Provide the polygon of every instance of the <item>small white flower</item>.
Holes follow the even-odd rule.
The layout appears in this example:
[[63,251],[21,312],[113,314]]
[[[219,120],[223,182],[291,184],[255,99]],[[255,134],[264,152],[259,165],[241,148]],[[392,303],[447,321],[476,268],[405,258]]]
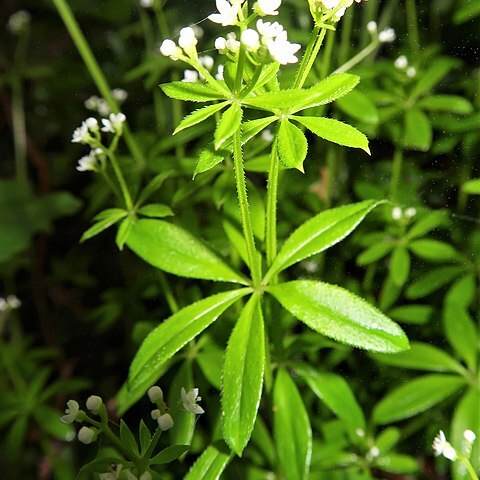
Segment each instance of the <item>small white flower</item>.
[[218,37],[217,39],[216,37],[214,44],[215,48],[220,52],[218,53],[224,54],[227,52],[226,41],[227,40],[223,37]]
[[449,460],[454,461],[457,459],[457,453],[455,449],[449,444],[444,448],[443,452],[443,456]]
[[395,30],[392,28],[387,28],[379,33],[378,38],[379,42],[382,43],[389,43],[393,42],[396,38]]
[[254,6],[254,10],[259,16],[276,15],[279,13],[276,9],[280,7],[281,3],[281,0],[258,0]]
[[122,103],[127,99],[128,95],[127,91],[121,88],[116,88],[112,90],[112,95],[114,99],[118,102]]
[[471,430],[465,430],[463,434],[464,439],[469,443],[471,444],[475,441],[476,437],[476,434]]
[[5,311],[7,310],[8,306],[8,305],[5,299],[1,297],[0,298],[0,312]]
[[212,69],[214,64],[214,60],[211,56],[207,55],[206,55],[199,57],[199,60],[200,64],[204,66],[207,70],[211,70]]
[[95,133],[99,131],[98,121],[94,118],[92,117],[90,117],[85,120],[85,125],[86,125],[88,130],[91,132]]
[[151,8],[153,5],[153,0],[140,0],[139,2],[141,7],[146,8]]
[[108,132],[112,133],[121,134],[123,129],[123,124],[126,120],[126,116],[122,113],[114,114],[112,112],[109,116],[109,119],[102,119],[102,124],[104,125],[101,130],[104,132]]
[[288,42],[287,37],[287,33],[284,29],[275,39],[268,40],[267,45],[268,50],[273,59],[283,65],[290,63],[294,63],[298,62],[298,58],[294,54],[300,49],[301,45],[300,44],[292,43]]
[[76,170],[80,172],[91,171],[97,171],[98,165],[98,164],[96,156],[97,152],[96,150],[92,150],[89,154],[79,159],[78,164],[76,168]]
[[232,52],[238,52],[240,48],[240,42],[236,40],[236,36],[235,33],[231,32],[227,34],[226,45],[227,50],[231,51]]
[[441,429],[433,441],[432,447],[434,451],[435,456],[443,455],[446,458],[453,461],[457,459],[457,454],[455,450],[452,446],[446,439],[444,432]]
[[160,51],[162,55],[169,57],[173,60],[176,61],[182,54],[182,50],[177,46],[173,40],[167,39],[162,42],[162,43],[160,47]]
[[65,411],[65,415],[63,415],[60,419],[61,422],[65,424],[70,424],[74,422],[77,418],[80,412],[79,407],[79,403],[74,400],[69,400],[67,403],[67,408]]
[[91,140],[92,139],[90,135],[89,130],[85,122],[82,122],[81,126],[75,129],[73,133],[71,142],[73,143],[77,143],[88,144]]
[[355,431],[356,435],[361,438],[363,438],[365,435],[365,431],[363,429],[359,428],[358,427]]
[[191,54],[195,52],[198,41],[196,37],[194,29],[190,27],[185,27],[180,30],[180,34],[178,42],[179,46],[188,54]]
[[95,395],[91,395],[87,400],[86,402],[86,406],[88,410],[96,414],[99,410],[101,407],[103,403],[103,401],[101,397]]
[[259,19],[256,24],[258,31],[262,37],[262,42],[265,46],[270,38],[272,39],[278,36],[284,29],[280,23],[276,22],[263,22],[263,20]]
[[97,96],[94,95],[85,100],[84,104],[86,109],[95,111],[98,109],[98,105],[100,98]]
[[415,208],[414,207],[410,207],[405,210],[404,214],[406,218],[413,218],[416,214],[417,212]]
[[7,29],[13,34],[18,34],[25,30],[28,26],[31,20],[31,14],[25,10],[19,10],[10,16],[8,22]]
[[370,448],[369,453],[372,458],[376,458],[380,455],[380,451],[378,447],[376,446],[374,446]]
[[170,414],[166,413],[163,413],[165,414],[159,416],[157,420],[159,427],[162,431],[165,431],[173,427],[174,423],[172,418]]
[[157,386],[153,386],[149,388],[147,393],[149,398],[152,403],[155,403],[159,401],[163,401],[163,392],[161,388]]
[[252,29],[247,29],[242,32],[240,40],[242,44],[246,47],[248,51],[254,52],[257,51],[260,46],[260,39],[259,35],[257,31]]
[[342,0],[318,0],[318,3],[322,4],[326,9],[334,9],[338,7],[340,5],[341,1]]
[[372,34],[376,33],[378,28],[377,24],[375,21],[371,21],[367,23],[367,31]]
[[263,140],[268,142],[272,142],[274,138],[274,136],[271,130],[269,129],[265,129],[264,131],[263,129],[261,136]]
[[408,60],[406,56],[404,55],[400,55],[394,62],[394,64],[395,68],[400,69],[405,69],[408,65]]
[[16,309],[20,307],[21,305],[21,301],[14,295],[8,295],[6,299],[6,302],[9,308],[10,307],[12,309]]
[[415,68],[416,67],[411,66],[409,67],[408,67],[406,71],[406,75],[410,78],[411,78],[415,77],[417,72]]
[[224,66],[223,64],[219,64],[217,68],[217,72],[215,76],[216,79],[219,80],[224,80]]
[[184,77],[182,80],[182,82],[186,82],[191,83],[197,82],[199,78],[199,75],[197,71],[195,70],[186,69],[184,72]]
[[208,19],[215,23],[221,24],[223,26],[235,25],[237,21],[237,17],[241,7],[241,2],[235,1],[229,2],[226,0],[216,0],[216,6],[219,13],[217,14],[212,14],[208,16]]
[[401,208],[399,207],[394,207],[392,210],[391,215],[393,220],[397,221],[401,219],[403,216],[403,212]]
[[204,414],[204,409],[196,403],[201,400],[201,398],[198,394],[200,389],[196,388],[190,389],[187,393],[182,386],[181,393],[181,398],[183,405],[184,409],[189,412],[196,414]]
[[91,428],[84,426],[79,430],[78,435],[78,440],[84,444],[88,444],[92,443],[95,439],[97,434],[96,435],[96,431]]

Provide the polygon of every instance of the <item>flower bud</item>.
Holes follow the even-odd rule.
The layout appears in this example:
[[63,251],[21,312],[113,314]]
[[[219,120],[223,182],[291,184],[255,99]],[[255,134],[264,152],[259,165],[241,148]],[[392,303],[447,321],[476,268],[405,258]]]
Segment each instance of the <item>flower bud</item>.
[[147,393],[149,398],[152,403],[156,403],[158,401],[162,401],[163,399],[163,393],[160,387],[156,386],[152,386],[148,391]]
[[83,426],[79,431],[78,434],[78,440],[84,444],[88,444],[92,443],[95,440],[97,433],[91,428]]
[[91,395],[87,400],[86,405],[87,409],[92,412],[96,414],[102,406],[103,402],[101,397],[95,395]]
[[173,427],[174,423],[172,418],[170,414],[166,413],[158,417],[157,421],[159,426],[162,431],[165,431]]

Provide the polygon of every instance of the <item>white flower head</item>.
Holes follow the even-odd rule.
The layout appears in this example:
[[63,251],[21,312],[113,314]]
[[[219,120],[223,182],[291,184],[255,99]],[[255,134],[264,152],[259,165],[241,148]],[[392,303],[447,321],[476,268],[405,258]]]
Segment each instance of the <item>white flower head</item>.
[[63,415],[60,419],[61,422],[65,424],[70,424],[74,422],[77,418],[80,412],[79,405],[75,400],[69,400],[67,403],[67,408],[65,411],[65,415]]
[[408,60],[406,56],[404,55],[400,55],[394,62],[394,64],[395,68],[399,69],[403,69],[407,68],[408,64]]
[[89,154],[79,159],[78,164],[76,168],[76,170],[80,172],[91,171],[97,171],[98,167],[98,164],[97,159],[95,154],[96,152],[92,150]]
[[86,404],[86,406],[88,410],[96,414],[98,413],[103,403],[103,402],[102,398],[96,395],[92,395],[87,399]]
[[406,71],[406,75],[410,78],[411,78],[415,77],[417,72],[415,68],[416,67],[411,66],[409,67],[408,67]]
[[396,34],[394,29],[392,28],[387,28],[379,33],[378,35],[378,39],[380,43],[392,43],[396,38]]
[[217,39],[216,37],[214,44],[215,48],[219,51],[219,53],[223,54],[227,53],[228,50],[226,44],[227,40],[223,37],[218,37]]
[[393,208],[391,214],[393,220],[397,221],[403,218],[403,213],[402,208],[401,208],[397,206]]
[[122,103],[127,99],[128,95],[127,91],[121,88],[114,88],[111,93],[114,99],[118,102]]
[[236,40],[236,36],[234,32],[231,32],[227,34],[226,44],[226,49],[234,53],[239,51],[240,47],[240,42]]
[[287,37],[287,33],[284,29],[275,39],[268,40],[267,45],[268,50],[273,59],[283,65],[290,63],[297,63],[298,59],[294,54],[300,49],[301,45],[300,44],[292,43],[288,42]]
[[4,298],[0,297],[0,312],[5,311],[7,310],[8,306],[7,302]]
[[31,21],[31,16],[29,12],[25,10],[20,10],[9,16],[7,28],[13,34],[17,34],[21,33],[26,30],[29,25]]
[[463,434],[464,439],[469,443],[472,445],[476,438],[476,434],[471,430],[465,430]]
[[198,81],[199,77],[199,75],[197,71],[196,70],[186,69],[184,72],[184,77],[182,80],[182,82],[194,83]]
[[221,24],[223,26],[232,26],[236,24],[239,11],[241,7],[241,2],[239,1],[216,0],[216,6],[219,13],[209,15],[208,19],[215,23]]
[[89,144],[92,139],[89,132],[87,125],[83,121],[81,125],[81,126],[75,129],[73,133],[71,142],[76,143]]
[[189,55],[192,55],[196,53],[196,46],[198,42],[195,34],[195,30],[190,27],[185,27],[180,30],[180,34],[178,42],[179,46]]
[[410,207],[406,209],[404,213],[405,217],[409,219],[415,217],[417,211],[414,207]]
[[84,426],[79,430],[78,435],[78,440],[84,444],[88,444],[92,443],[95,439],[97,435],[96,429],[95,431],[94,429]]
[[212,69],[214,64],[214,60],[211,56],[207,55],[206,55],[199,57],[199,60],[200,64],[204,66],[207,70],[211,70]]
[[85,120],[85,124],[90,132],[97,133],[99,130],[98,122],[95,118],[91,117],[90,117]]
[[248,51],[253,52],[257,51],[260,46],[260,39],[259,35],[257,31],[252,29],[247,29],[242,32],[240,40],[243,45],[245,46]]
[[174,61],[178,60],[181,55],[182,57],[182,52],[181,48],[177,46],[173,40],[169,39],[165,39],[162,43],[160,47],[160,51],[162,55],[169,57]]
[[272,142],[274,138],[274,136],[271,130],[269,129],[264,129],[262,132],[261,137],[264,141],[268,142]]
[[434,451],[435,456],[443,455],[446,458],[452,461],[457,460],[457,454],[455,450],[452,446],[446,439],[444,432],[441,429],[433,441],[432,447]]
[[166,413],[163,413],[165,414],[158,416],[157,420],[159,427],[162,431],[165,431],[173,427],[174,423],[172,418],[170,414]]
[[224,66],[223,64],[219,64],[217,68],[217,72],[215,76],[216,79],[222,81],[220,80],[224,80]]
[[8,295],[6,299],[6,303],[9,308],[12,309],[17,309],[21,306],[21,302],[16,295]]
[[201,397],[199,395],[199,389],[197,388],[190,389],[188,392],[182,387],[181,392],[181,399],[184,409],[189,412],[196,414],[202,414],[205,412],[203,408],[196,403],[201,400]]
[[104,132],[114,133],[120,135],[123,130],[123,125],[126,120],[126,116],[122,113],[115,114],[111,113],[108,119],[102,119],[103,127],[100,129]]
[[156,386],[151,386],[153,387],[150,387],[147,393],[149,398],[152,403],[155,403],[163,401],[163,392],[160,387]]
[[367,31],[372,34],[376,33],[378,28],[377,24],[375,21],[371,21],[367,23]]
[[258,31],[262,37],[262,42],[265,46],[269,39],[273,39],[279,35],[284,29],[280,23],[276,22],[263,22],[263,20],[259,19],[256,24]]
[[281,4],[281,0],[258,0],[254,5],[253,10],[260,16],[274,15],[278,15],[277,7],[278,9]]

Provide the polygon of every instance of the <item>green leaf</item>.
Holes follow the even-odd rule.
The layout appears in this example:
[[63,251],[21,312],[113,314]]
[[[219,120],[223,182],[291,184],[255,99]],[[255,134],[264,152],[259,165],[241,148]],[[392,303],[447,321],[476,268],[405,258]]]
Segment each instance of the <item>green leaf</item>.
[[309,471],[312,449],[312,433],[309,418],[298,389],[288,373],[283,368],[278,371],[273,393],[274,436],[278,454],[278,459],[285,478],[289,480],[307,480]]
[[167,447],[152,458],[149,462],[150,465],[158,465],[170,463],[177,459],[190,450],[190,445],[172,445]]
[[[211,142],[200,154],[196,166],[193,177],[200,173],[203,173],[210,170],[223,161],[226,157],[232,153],[231,151],[227,149],[228,145],[222,149],[217,151]],[[229,146],[231,147],[231,143]]]
[[419,464],[417,460],[410,456],[396,453],[392,453],[387,455],[383,455],[378,458],[374,460],[373,465],[381,470],[391,472],[397,474],[411,474],[415,473],[419,471]]
[[121,418],[120,423],[120,440],[125,448],[126,448],[131,452],[132,456],[139,455],[138,445],[137,444],[135,438],[133,434],[125,422]]
[[296,120],[322,139],[344,146],[359,148],[370,154],[367,137],[362,133],[353,127],[337,120],[321,117],[311,117],[291,116],[291,119]]
[[185,101],[204,102],[216,100],[225,100],[227,97],[227,91],[223,92],[215,89],[205,84],[190,82],[175,81],[170,83],[164,84],[160,86],[164,93],[171,98]]
[[330,410],[339,418],[347,424],[351,433],[354,434],[356,429],[360,429],[365,430],[365,419],[362,411],[355,398],[349,385],[343,378],[338,375],[329,373],[320,373],[311,368],[296,364],[294,369],[304,380],[316,396],[321,399]]
[[373,351],[392,353],[404,350],[409,348],[408,340],[401,328],[373,306],[353,294],[342,288],[324,283],[311,281],[294,281],[268,287],[267,291],[273,295],[291,314],[319,333],[343,343]]
[[234,134],[240,128],[242,117],[242,109],[239,103],[233,103],[222,115],[220,120],[214,133],[214,144],[215,150],[219,150],[226,141],[227,139],[231,138]]
[[468,310],[473,301],[475,300],[477,287],[475,275],[473,274],[468,274],[462,277],[453,284],[449,289],[445,298],[445,302],[454,304],[459,307]]
[[279,62],[272,62],[268,64],[263,66],[261,73],[253,89],[254,92],[264,85],[269,82],[276,77],[278,71],[280,66]]
[[428,151],[431,145],[433,133],[432,132],[432,128],[428,117],[420,110],[414,108],[405,112],[404,121],[404,129],[402,141],[402,145],[404,148],[424,151]]
[[141,192],[136,203],[139,205],[141,205],[153,194],[161,187],[166,179],[173,175],[174,171],[170,170],[157,175],[151,180],[149,182]]
[[151,442],[152,438],[150,431],[143,420],[144,419],[141,419],[139,425],[139,436],[141,451],[142,456],[146,451]]
[[112,211],[107,214],[106,211],[101,213],[106,215],[103,219],[97,222],[84,232],[79,242],[83,242],[97,235],[108,228],[116,223],[128,215],[128,211],[117,209],[108,209],[110,210],[114,210],[114,212]]
[[166,205],[162,204],[149,204],[143,206],[137,210],[137,213],[144,216],[156,218],[163,218],[167,216],[173,216],[174,214],[170,207]]
[[419,80],[411,92],[411,98],[413,99],[429,91],[448,74],[449,71],[459,63],[458,61],[451,58],[442,57],[436,58],[430,62],[430,67],[424,72],[418,76]]
[[344,113],[361,122],[365,122],[371,124],[377,124],[379,121],[378,112],[374,102],[365,94],[357,90],[353,90],[344,97],[338,100],[335,105],[339,107]]
[[413,241],[408,244],[408,248],[417,256],[426,260],[434,262],[451,261],[457,260],[459,255],[457,251],[449,244],[436,240],[426,238]]
[[388,313],[389,317],[396,321],[413,324],[422,325],[426,324],[429,320],[432,315],[433,311],[433,307],[428,305],[403,305],[403,306],[392,308]]
[[183,119],[176,128],[172,135],[174,135],[183,130],[192,126],[200,123],[204,121],[217,112],[224,108],[228,103],[227,101],[207,106],[196,110],[190,114],[183,118]]
[[410,271],[410,256],[406,248],[402,247],[397,247],[393,252],[390,263],[390,272],[392,279],[396,286],[400,287],[404,285],[408,278]]
[[240,456],[249,441],[254,425],[261,396],[265,359],[265,344],[263,318],[259,296],[253,295],[244,308],[230,337],[225,355],[223,374],[222,400],[224,437],[228,445]]
[[[463,435],[466,429],[471,430],[477,434],[477,438],[473,445],[472,452],[470,459],[475,471],[479,472],[480,466],[480,442],[478,438],[478,432],[480,432],[480,417],[479,413],[480,397],[480,393],[476,388],[470,387],[455,407],[451,427],[451,444],[460,451],[464,442]],[[455,462],[452,466],[454,480],[470,480],[471,478],[465,471],[465,469],[457,467],[462,466],[461,462]]]
[[307,90],[301,89],[290,89],[288,90],[283,90],[265,93],[261,95],[244,98],[241,103],[250,107],[257,108],[269,111],[277,111],[279,110],[293,108],[297,105],[307,102],[310,96]]
[[417,378],[406,384],[392,391],[381,401],[376,406],[373,413],[373,419],[376,424],[385,424],[411,417],[429,409],[465,386],[465,380],[456,375],[433,374]]
[[462,185],[462,191],[465,193],[473,195],[480,195],[480,179],[475,179],[468,181]]
[[365,266],[372,263],[377,261],[384,257],[389,253],[390,253],[395,246],[393,242],[389,241],[385,241],[380,243],[376,243],[372,245],[365,250],[357,257],[356,261],[357,265],[361,266]]
[[197,460],[184,478],[184,480],[218,480],[220,476],[230,461],[231,457],[224,445],[217,441],[217,444],[208,446],[208,447]]
[[480,15],[480,4],[473,0],[464,0],[462,7],[456,10],[453,19],[454,23],[461,24],[474,19]]
[[124,245],[126,242],[134,225],[137,220],[135,216],[130,215],[122,221],[117,232],[116,239],[115,239],[117,247],[121,250],[123,250]]
[[276,116],[271,116],[253,120],[247,121],[242,124],[242,145],[246,144],[249,141],[253,138],[260,132],[268,126],[274,121],[276,120]]
[[417,107],[433,112],[449,112],[461,115],[465,115],[473,112],[473,105],[466,99],[456,95],[432,95],[434,96],[429,96],[422,99],[417,103]]
[[160,220],[149,220],[145,219],[136,222],[126,243],[134,252],[148,263],[167,272],[182,276],[196,278],[247,284],[246,280],[225,263],[214,253],[189,232],[173,224]]
[[301,130],[287,120],[281,119],[277,137],[277,145],[279,158],[283,165],[289,168],[295,168],[304,173],[303,164],[307,154],[308,145],[305,136]]
[[223,223],[223,227],[231,244],[235,249],[240,256],[240,257],[248,267],[249,265],[249,261],[246,244],[244,237],[231,223],[225,220]]
[[406,295],[408,299],[416,299],[421,298],[443,287],[459,276],[464,272],[464,266],[449,266],[447,267],[442,267],[433,269],[421,277],[409,286],[406,291]]
[[286,241],[271,266],[265,277],[266,282],[273,275],[300,261],[324,250],[334,245],[343,239],[353,231],[371,210],[383,202],[378,202],[369,200],[350,205],[339,207],[322,212],[304,223],[299,228],[294,231]]
[[453,372],[463,374],[465,370],[455,359],[443,351],[431,345],[418,342],[412,342],[410,350],[393,355],[381,354],[372,354],[373,358],[382,363],[388,365],[417,370],[422,370],[436,372]]
[[[143,342],[131,364],[128,381],[128,389],[136,393],[141,389],[144,393],[158,378],[164,364],[187,343],[193,339],[212,323],[232,304],[251,290],[248,289],[239,289],[218,294],[211,296],[184,308],[167,319],[151,332]],[[128,403],[128,397],[123,399],[123,403]]]
[[408,232],[407,238],[411,239],[415,238],[422,237],[431,231],[445,224],[448,217],[445,211],[440,210],[431,212],[422,218],[413,225]]

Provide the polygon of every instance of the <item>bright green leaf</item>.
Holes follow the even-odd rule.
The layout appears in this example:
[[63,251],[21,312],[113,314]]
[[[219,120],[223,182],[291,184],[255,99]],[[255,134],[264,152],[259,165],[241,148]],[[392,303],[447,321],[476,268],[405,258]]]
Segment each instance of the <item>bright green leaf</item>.
[[79,242],[83,242],[97,235],[108,228],[116,223],[128,215],[128,211],[117,209],[110,209],[116,212],[110,212],[108,215],[104,212],[106,216],[101,220],[97,222],[84,232]]
[[167,447],[159,453],[152,458],[149,463],[152,465],[157,465],[170,463],[177,459],[190,450],[190,445],[172,445]]
[[224,100],[227,96],[227,92],[222,92],[215,89],[208,85],[199,83],[175,81],[170,83],[164,84],[160,86],[164,93],[171,98],[185,101],[204,102],[216,100]]
[[417,256],[426,260],[434,262],[453,261],[458,259],[459,254],[451,245],[434,239],[424,238],[409,243],[408,248]]
[[355,119],[361,122],[365,122],[371,124],[377,124],[379,120],[377,109],[374,102],[364,93],[357,90],[352,90],[349,94],[336,101],[336,105],[345,113]]
[[196,110],[184,118],[178,125],[173,133],[174,135],[183,130],[192,126],[200,123],[207,119],[211,116],[225,107],[229,102],[223,102],[205,107]]
[[214,144],[215,150],[219,150],[226,141],[233,136],[235,132],[237,132],[240,127],[241,122],[242,118],[242,109],[239,103],[233,103],[222,115],[220,120],[214,133]]
[[434,112],[449,112],[461,115],[465,115],[473,112],[473,105],[466,99],[456,95],[432,95],[422,99],[417,103],[417,107]]
[[427,116],[420,110],[414,108],[406,111],[404,118],[404,129],[402,141],[402,145],[404,148],[417,150],[426,151],[430,148],[433,134],[430,122]]
[[480,195],[480,179],[473,179],[469,181],[468,181],[462,185],[462,191],[465,193],[473,195]]
[[218,480],[231,459],[231,456],[223,444],[209,445],[208,447],[196,461],[184,478],[184,480]]
[[308,147],[307,140],[301,130],[287,120],[282,120],[278,131],[277,140],[278,156],[283,165],[289,168],[295,168],[304,173],[303,164],[306,157]]
[[399,287],[403,286],[407,280],[410,272],[410,256],[406,248],[402,247],[398,247],[394,249],[390,262],[390,272],[393,282]]
[[149,204],[145,205],[138,209],[138,214],[149,217],[158,218],[163,218],[167,216],[173,216],[174,214],[170,207],[166,205],[162,204]]

